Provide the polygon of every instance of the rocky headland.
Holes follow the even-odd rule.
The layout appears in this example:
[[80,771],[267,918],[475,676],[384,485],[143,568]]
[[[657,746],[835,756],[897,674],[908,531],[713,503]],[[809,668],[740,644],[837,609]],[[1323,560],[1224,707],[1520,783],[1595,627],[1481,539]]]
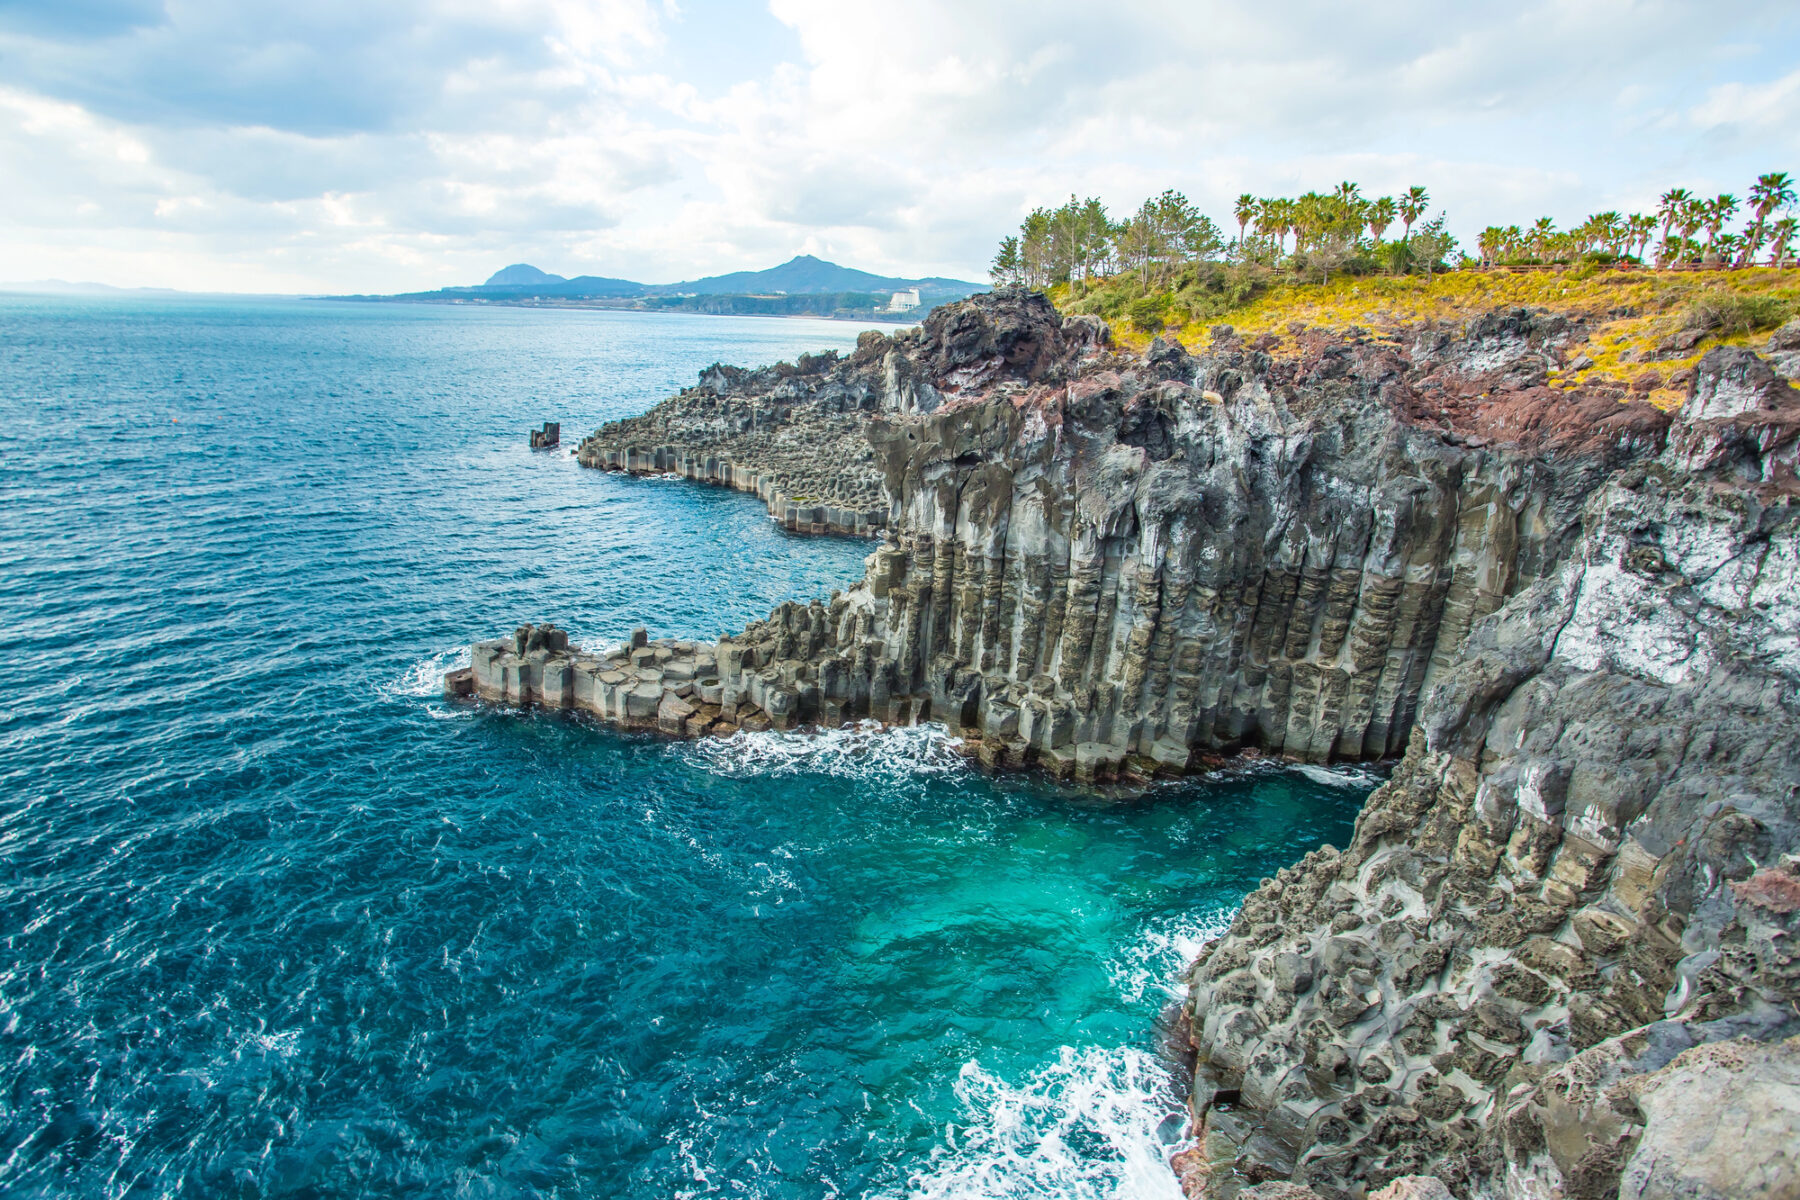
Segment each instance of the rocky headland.
[[1008,290],[937,310],[918,331],[865,334],[856,351],[750,372],[720,366],[645,416],[601,428],[576,453],[586,466],[682,475],[757,492],[790,529],[882,533],[859,584],[710,644],[632,639],[586,653],[549,625],[474,646],[473,666],[446,679],[450,693],[575,710],[689,737],[865,718],[949,723],[990,767],[1034,767],[1085,783],[1188,773],[1242,748],[1313,762],[1399,758],[1343,849],[1324,847],[1265,881],[1191,970],[1184,1014],[1196,1057],[1193,1145],[1175,1164],[1192,1195],[1501,1195],[1512,1197],[1799,1195],[1800,1027],[1800,691],[1800,394],[1786,377],[1800,330],[1778,331],[1767,354],[1719,347],[1700,362],[1674,415],[1608,386],[1551,386],[1589,336],[1580,317],[1516,309],[1447,325],[1241,337],[1221,326],[1200,354],[1158,341],[1144,354],[1118,352],[1095,318],[1061,318],[1040,296]]

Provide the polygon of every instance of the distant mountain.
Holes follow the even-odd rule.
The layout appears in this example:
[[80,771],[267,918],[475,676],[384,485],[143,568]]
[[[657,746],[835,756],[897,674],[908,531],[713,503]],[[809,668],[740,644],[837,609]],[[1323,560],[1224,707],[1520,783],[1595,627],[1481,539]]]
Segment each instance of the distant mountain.
[[666,285],[651,285],[648,295],[819,294],[853,292],[889,292],[919,288],[922,303],[961,297],[987,290],[984,285],[946,278],[909,279],[883,276],[835,264],[810,255],[801,255],[773,268],[757,271],[742,271]]
[[94,282],[73,282],[56,279],[0,283],[0,291],[55,295],[88,296],[172,297],[190,294],[173,289],[156,287],[120,287]]
[[941,277],[911,278],[888,277],[841,266],[808,254],[763,271],[743,271],[670,284],[650,285],[622,279],[586,275],[568,278],[520,262],[495,271],[483,284],[388,296],[342,296],[344,300],[568,306],[746,315],[817,316],[864,320],[919,320],[938,305],[988,290],[986,285]]
[[484,287],[513,286],[537,286],[566,282],[565,277],[544,272],[531,265],[522,263],[510,265],[496,272],[485,281]]
[[889,277],[834,264],[811,255],[801,255],[773,268],[757,271],[741,271],[670,284],[644,284],[629,280],[586,275],[568,278],[520,262],[497,271],[481,285],[445,288],[435,292],[405,294],[391,299],[484,299],[496,301],[523,301],[536,298],[551,299],[661,300],[730,296],[862,296],[862,307],[884,306],[893,293],[917,289],[922,308],[987,290],[986,285],[943,277],[911,278]]
[[[646,286],[633,281],[585,275],[570,279],[522,263],[511,265],[495,273],[484,284],[472,287],[442,289],[444,295],[523,297],[541,296],[565,298],[600,297],[634,297],[648,294]],[[424,293],[407,297],[429,296],[437,293]]]

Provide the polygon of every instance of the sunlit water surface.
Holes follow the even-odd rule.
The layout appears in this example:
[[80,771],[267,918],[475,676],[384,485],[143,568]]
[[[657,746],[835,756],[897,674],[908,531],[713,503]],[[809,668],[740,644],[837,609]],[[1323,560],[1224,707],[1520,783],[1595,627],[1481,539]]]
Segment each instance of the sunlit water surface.
[[709,636],[859,577],[867,543],[785,536],[751,498],[688,484],[612,477],[524,447],[526,426],[559,418],[571,433],[647,407],[715,360],[757,363],[854,342],[855,326],[803,321],[246,301],[71,301],[0,297],[0,1186],[21,1196],[1174,1196],[1165,1160],[1180,1124],[1154,1027],[1182,965],[1255,880],[1324,840],[1343,842],[1367,779],[1273,771],[1169,787],[1132,803],[1107,803],[971,773],[938,732],[766,735],[681,746],[563,719],[445,705],[437,680],[471,639],[550,617],[592,642],[646,623],[655,635]]

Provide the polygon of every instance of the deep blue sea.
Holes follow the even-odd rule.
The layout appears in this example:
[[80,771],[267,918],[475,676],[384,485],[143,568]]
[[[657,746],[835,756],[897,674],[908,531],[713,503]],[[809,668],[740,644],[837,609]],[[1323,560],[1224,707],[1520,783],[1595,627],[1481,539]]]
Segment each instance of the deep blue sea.
[[1163,1161],[1181,1125],[1155,1028],[1182,966],[1255,880],[1325,840],[1343,844],[1368,779],[1272,769],[1111,801],[971,772],[936,730],[753,736],[684,746],[555,717],[444,704],[437,680],[473,639],[550,618],[592,643],[629,631],[706,637],[858,579],[869,543],[782,534],[753,498],[694,484],[605,475],[526,448],[526,427],[560,419],[567,437],[651,405],[716,360],[754,364],[855,341],[855,325],[769,319],[243,300],[0,299],[0,1191],[11,1197],[1164,1197],[1178,1194]]

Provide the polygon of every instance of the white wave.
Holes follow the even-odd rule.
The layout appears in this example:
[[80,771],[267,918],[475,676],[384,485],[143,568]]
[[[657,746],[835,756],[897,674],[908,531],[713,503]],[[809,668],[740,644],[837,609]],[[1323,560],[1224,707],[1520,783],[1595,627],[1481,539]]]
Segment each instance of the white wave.
[[282,1058],[290,1058],[298,1051],[303,1031],[299,1029],[272,1032],[250,1032],[245,1035],[240,1046],[239,1055],[247,1053],[262,1056],[272,1056]]
[[1171,1134],[1185,1125],[1165,1067],[1147,1052],[1129,1048],[1062,1048],[1057,1059],[1013,1084],[970,1062],[965,1064],[954,1087],[968,1123],[945,1129],[945,1144],[933,1151],[929,1164],[908,1180],[905,1194],[915,1200],[996,1200],[1026,1197],[1055,1197],[1068,1200],[1181,1200],[1183,1194],[1167,1160],[1182,1144]]
[[601,659],[620,658],[628,656],[630,649],[630,640],[614,639],[601,639],[576,643],[574,648],[582,653]]
[[1235,908],[1182,914],[1147,925],[1135,940],[1113,956],[1107,966],[1109,978],[1125,1001],[1136,1003],[1156,994],[1172,998],[1183,995],[1182,973],[1195,959],[1206,942],[1222,936],[1228,929],[1235,915]]
[[465,645],[456,649],[435,653],[409,666],[399,677],[379,686],[377,690],[382,697],[392,699],[405,697],[414,698],[436,697],[442,694],[444,673],[471,665],[471,648]]
[[1288,768],[1323,786],[1343,788],[1373,788],[1384,781],[1384,777],[1372,771],[1355,767],[1336,767],[1330,768],[1312,764],[1290,764]]
[[943,775],[967,770],[966,760],[956,751],[961,740],[950,736],[945,726],[933,724],[884,730],[878,721],[865,721],[838,729],[813,732],[741,732],[725,739],[708,738],[681,744],[673,750],[705,769],[728,778],[816,774],[871,781],[904,779],[925,775]]

